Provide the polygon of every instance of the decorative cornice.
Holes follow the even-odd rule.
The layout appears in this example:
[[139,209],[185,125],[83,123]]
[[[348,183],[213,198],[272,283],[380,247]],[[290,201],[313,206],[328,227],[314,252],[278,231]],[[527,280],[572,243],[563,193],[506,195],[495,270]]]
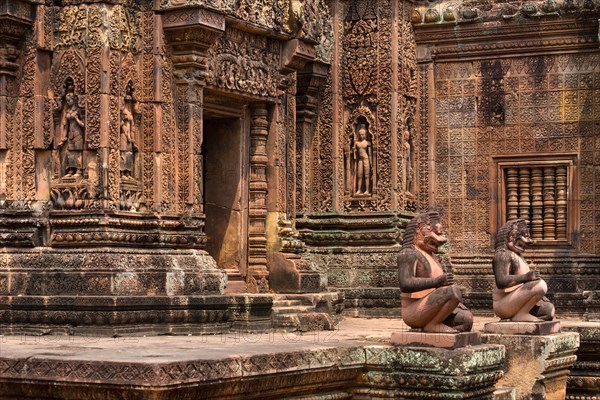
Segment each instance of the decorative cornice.
[[563,17],[572,18],[570,17],[583,18],[589,15],[599,16],[599,8],[595,0],[586,0],[579,2],[572,0],[546,0],[499,2],[492,2],[488,0],[467,0],[463,1],[449,0],[416,1],[412,16],[412,22],[414,26],[429,25],[446,25],[467,24],[479,22],[510,21],[515,21],[519,23],[538,22],[547,19],[555,19]]
[[524,54],[578,51],[589,49],[598,49],[598,24],[596,15],[589,14],[574,14],[560,18],[537,20],[518,20],[485,22],[481,21],[470,24],[426,24],[415,26],[415,36],[417,44],[428,50],[419,52],[421,59],[433,58],[437,60],[450,60],[468,57],[477,57]]

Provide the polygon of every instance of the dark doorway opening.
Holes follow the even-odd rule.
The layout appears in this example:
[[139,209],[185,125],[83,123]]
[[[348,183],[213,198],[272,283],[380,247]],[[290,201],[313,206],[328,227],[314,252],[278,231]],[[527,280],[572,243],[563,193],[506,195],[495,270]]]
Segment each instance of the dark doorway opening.
[[206,216],[205,230],[207,237],[206,250],[216,261],[219,266],[227,271],[228,275],[242,278],[246,275],[247,253],[247,179],[244,169],[245,156],[244,127],[243,118],[227,118],[205,117],[203,129],[204,133],[203,146],[204,208]]

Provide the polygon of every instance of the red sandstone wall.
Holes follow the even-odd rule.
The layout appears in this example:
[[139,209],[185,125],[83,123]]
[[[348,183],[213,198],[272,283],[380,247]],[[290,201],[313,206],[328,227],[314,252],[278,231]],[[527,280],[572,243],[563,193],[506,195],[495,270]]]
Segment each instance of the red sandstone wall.
[[579,218],[574,211],[569,217],[574,218],[574,245],[581,253],[600,254],[600,235],[595,225],[600,221],[600,55],[596,51],[584,53],[520,57],[484,61],[436,63],[434,67],[435,97],[435,156],[436,160],[435,203],[442,208],[443,219],[449,235],[451,254],[489,253],[492,232],[489,224],[496,216],[489,209],[496,206],[493,186],[498,184],[490,176],[494,166],[492,156],[521,154],[526,155],[547,153],[549,158],[556,154],[575,153],[577,158],[576,179],[579,183],[579,190],[571,193],[571,200],[579,211]]

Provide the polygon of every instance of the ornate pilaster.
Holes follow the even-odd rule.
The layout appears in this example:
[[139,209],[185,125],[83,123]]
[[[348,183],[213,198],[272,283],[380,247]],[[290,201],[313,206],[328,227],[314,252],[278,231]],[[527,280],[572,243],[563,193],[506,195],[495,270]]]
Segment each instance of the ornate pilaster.
[[196,166],[203,164],[201,150],[203,138],[203,89],[206,83],[207,69],[207,54],[210,47],[225,30],[225,17],[203,10],[197,9],[171,12],[163,15],[163,25],[168,43],[173,47],[172,60],[174,68],[174,82],[176,86],[175,108],[177,116],[177,139],[173,152],[179,162],[175,182],[178,201],[177,207],[179,211],[190,210],[194,212],[203,213],[203,184],[202,169]]
[[[29,247],[38,245],[41,240],[43,224],[37,217],[30,201],[11,201],[14,199],[23,200],[15,195],[21,183],[32,182],[34,177],[23,178],[24,166],[19,160],[30,159],[33,155],[33,141],[23,141],[23,132],[15,127],[18,95],[19,67],[25,52],[24,40],[33,25],[33,10],[31,4],[18,0],[0,0],[0,246],[15,247]],[[21,77],[22,86],[30,90],[30,99],[27,105],[33,105],[33,88],[33,77]],[[32,107],[27,107],[26,119],[29,123],[36,118]],[[35,63],[35,51],[31,50],[31,59],[28,65]],[[26,157],[12,158],[19,156],[26,146]],[[31,196],[32,192],[28,190],[28,200],[32,200]],[[34,132],[26,132],[32,137]],[[18,108],[22,115],[24,109]]]
[[296,178],[295,183],[297,190],[294,191],[296,195],[296,210],[305,211],[310,208],[310,164],[313,157],[311,150],[312,148],[317,101],[319,97],[319,92],[325,84],[329,70],[327,65],[318,62],[308,63],[298,74],[298,78],[296,98],[297,103],[296,110]]
[[268,160],[266,149],[269,123],[267,118],[268,112],[265,103],[256,103],[251,106],[250,139],[250,168],[249,191],[249,215],[248,248],[249,252],[247,277],[248,283],[248,292],[263,292],[268,290],[268,271],[266,267],[267,258],[266,249],[266,221],[267,211],[266,206],[267,184],[266,169]]

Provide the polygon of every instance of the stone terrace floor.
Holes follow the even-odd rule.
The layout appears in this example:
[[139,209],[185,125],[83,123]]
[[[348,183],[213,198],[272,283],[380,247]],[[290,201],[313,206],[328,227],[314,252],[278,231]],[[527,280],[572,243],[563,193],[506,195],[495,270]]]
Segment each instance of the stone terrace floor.
[[[167,362],[191,360],[213,360],[235,356],[248,356],[278,352],[296,351],[323,348],[355,346],[369,343],[388,344],[392,332],[409,329],[400,319],[378,318],[344,318],[334,331],[325,331],[298,333],[272,332],[259,334],[247,333],[231,333],[224,335],[182,336],[126,337],[109,338],[89,336],[0,336],[0,358],[16,358],[41,357],[49,359],[121,362]],[[498,320],[490,317],[476,317],[474,330],[481,331],[485,323]],[[574,324],[594,326],[599,326],[600,322],[587,322],[561,319],[562,327]]]

